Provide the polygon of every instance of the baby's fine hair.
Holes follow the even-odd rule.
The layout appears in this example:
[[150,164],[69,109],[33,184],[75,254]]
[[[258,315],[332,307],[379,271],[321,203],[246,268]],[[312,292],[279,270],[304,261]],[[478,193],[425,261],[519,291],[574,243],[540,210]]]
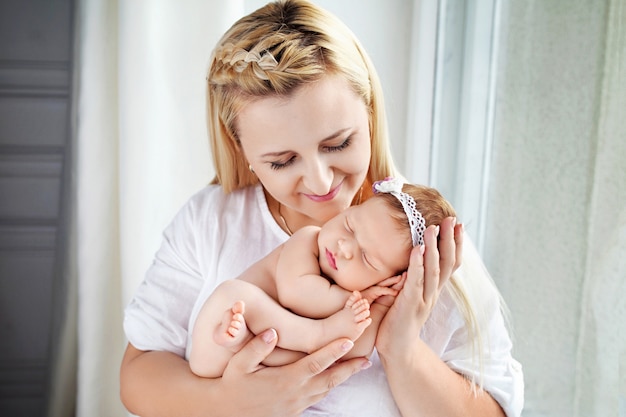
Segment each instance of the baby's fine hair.
[[[448,217],[456,217],[456,212],[452,206],[437,189],[422,185],[404,183],[402,191],[412,197],[416,203],[416,208],[424,218],[427,227],[431,225],[440,225],[443,220]],[[383,198],[394,209],[392,216],[397,223],[400,230],[406,230],[407,243],[411,245],[411,237],[408,220],[403,208],[402,204],[394,195],[387,193],[377,193],[374,198]]]
[[343,76],[368,109],[372,154],[368,175],[362,189],[363,200],[371,195],[371,185],[375,179],[397,175],[390,152],[382,90],[378,76],[372,62],[358,40],[348,27],[332,14],[306,0],[281,0],[270,3],[237,21],[220,39],[212,53],[207,79],[207,118],[208,130],[216,174],[213,183],[219,183],[227,193],[239,188],[258,183],[258,179],[248,168],[248,164],[241,149],[237,129],[237,117],[246,104],[267,96],[290,96],[299,87],[319,80],[326,75]]

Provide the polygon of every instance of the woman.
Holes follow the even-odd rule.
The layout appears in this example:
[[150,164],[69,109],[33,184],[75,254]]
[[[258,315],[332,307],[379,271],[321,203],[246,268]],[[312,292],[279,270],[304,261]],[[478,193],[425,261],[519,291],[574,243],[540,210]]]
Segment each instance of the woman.
[[[497,292],[489,282],[479,296],[455,297],[453,291],[442,290],[461,258],[462,228],[449,217],[439,227],[426,229],[424,255],[413,249],[405,284],[380,326],[372,362],[360,357],[330,366],[353,347],[349,339],[340,339],[290,365],[262,369],[259,365],[273,349],[279,336],[272,328],[253,339],[231,359],[221,378],[209,379],[193,375],[187,362],[193,325],[203,302],[220,282],[233,278],[305,225],[320,225],[347,207],[370,198],[372,181],[397,175],[389,151],[381,87],[372,64],[353,34],[336,18],[312,4],[298,0],[270,4],[235,23],[219,41],[213,53],[208,76],[208,128],[217,175],[212,184],[199,192],[186,204],[165,232],[162,247],[126,312],[124,324],[129,343],[121,368],[121,395],[128,410],[142,416],[212,415],[279,416],[312,415],[469,415],[492,416],[520,415],[522,376],[510,354],[510,341],[502,320]],[[465,327],[467,315],[477,306],[489,306],[478,327]]]

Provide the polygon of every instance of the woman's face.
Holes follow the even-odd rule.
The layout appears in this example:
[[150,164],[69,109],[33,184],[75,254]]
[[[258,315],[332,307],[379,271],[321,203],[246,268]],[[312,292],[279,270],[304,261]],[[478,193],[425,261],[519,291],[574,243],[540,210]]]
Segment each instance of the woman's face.
[[267,192],[282,204],[282,213],[288,220],[290,228],[294,230],[308,224],[320,225],[348,207],[364,181],[369,168],[371,148],[367,108],[360,97],[356,95],[345,80],[338,76],[328,76],[314,83],[302,86],[288,97],[273,97],[263,98],[246,105],[237,119],[237,132],[245,155]]
[[373,197],[362,204],[350,207],[323,225],[318,236],[319,264],[323,274],[347,290],[362,290],[378,283],[406,269],[408,265],[411,247],[408,225],[403,231],[389,213],[391,209],[385,199]]

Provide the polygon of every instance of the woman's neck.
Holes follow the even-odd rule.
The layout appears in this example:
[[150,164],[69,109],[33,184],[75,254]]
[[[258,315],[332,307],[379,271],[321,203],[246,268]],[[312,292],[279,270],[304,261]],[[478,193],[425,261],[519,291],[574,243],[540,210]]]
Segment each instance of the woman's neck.
[[299,229],[307,225],[317,224],[317,222],[313,219],[287,207],[273,197],[264,189],[266,199],[269,210],[278,226],[290,236]]

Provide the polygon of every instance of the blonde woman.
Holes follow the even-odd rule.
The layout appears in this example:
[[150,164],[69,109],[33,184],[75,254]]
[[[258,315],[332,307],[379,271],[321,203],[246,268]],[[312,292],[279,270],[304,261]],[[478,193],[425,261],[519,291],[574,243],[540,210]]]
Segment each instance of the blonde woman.
[[306,226],[322,224],[345,209],[371,197],[373,180],[398,175],[390,156],[381,87],[376,72],[362,46],[346,26],[324,10],[303,0],[287,0],[271,3],[235,23],[215,46],[207,78],[208,133],[217,174],[214,181],[191,198],[165,231],[162,246],[125,313],[124,327],[129,343],[121,367],[121,397],[129,411],[142,416],[292,416],[333,415],[356,416],[519,416],[523,400],[523,377],[518,364],[511,356],[511,343],[503,320],[499,295],[486,273],[469,275],[464,288],[447,285],[453,271],[464,261],[458,273],[481,262],[469,244],[462,245],[462,227],[451,217],[442,221],[438,237],[434,226],[424,232],[424,253],[412,249],[405,283],[380,325],[371,359],[355,358],[334,364],[354,346],[349,338],[341,338],[291,364],[278,367],[259,366],[278,343],[274,329],[261,332],[230,359],[221,378],[201,378],[191,372],[188,362],[194,323],[205,300],[221,282],[235,277],[289,238],[292,233]]

